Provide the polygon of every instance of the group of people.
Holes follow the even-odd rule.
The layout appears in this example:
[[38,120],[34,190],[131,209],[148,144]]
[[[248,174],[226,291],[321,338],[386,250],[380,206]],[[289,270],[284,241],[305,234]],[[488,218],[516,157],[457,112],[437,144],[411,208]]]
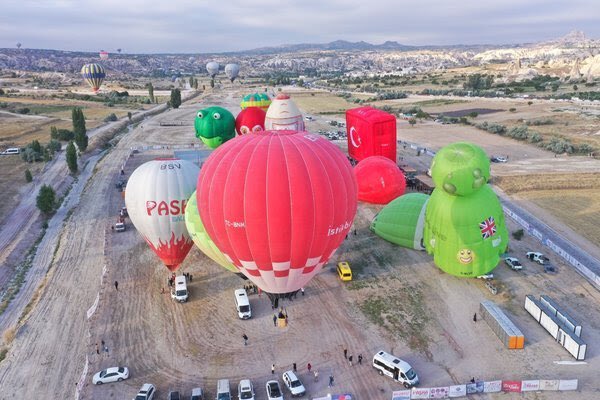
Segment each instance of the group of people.
[[[347,347],[346,349],[345,346],[343,351],[345,359],[349,361],[350,366],[353,366],[353,355],[349,355],[348,357],[348,352]],[[358,364],[361,365],[362,363],[363,358],[362,354],[359,354],[357,358]]]

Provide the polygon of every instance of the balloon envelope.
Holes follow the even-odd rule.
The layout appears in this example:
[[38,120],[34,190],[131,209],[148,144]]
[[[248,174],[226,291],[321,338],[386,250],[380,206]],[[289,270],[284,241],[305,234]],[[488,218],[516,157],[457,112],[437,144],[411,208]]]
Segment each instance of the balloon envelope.
[[346,112],[346,125],[348,145],[348,154],[356,160],[360,161],[369,156],[378,155],[386,157],[396,163],[396,120],[395,116],[381,110],[367,106],[348,110]]
[[264,128],[266,114],[265,111],[260,108],[256,107],[249,107],[242,110],[237,116],[235,120],[235,128],[238,135],[246,134],[252,132],[265,131],[265,126]]
[[394,162],[385,157],[379,156],[372,156],[364,159],[355,166],[354,170],[358,185],[358,200],[374,204],[386,204],[405,193],[406,181],[403,173]]
[[218,74],[220,66],[219,67],[219,63],[212,61],[213,62],[208,62],[206,65],[206,69],[210,76],[213,78]]
[[249,94],[244,97],[241,102],[240,106],[242,110],[248,107],[258,107],[266,111],[269,107],[271,103],[271,100],[266,93],[253,93],[253,94]]
[[225,66],[225,73],[227,76],[231,81],[232,82],[238,77],[240,69],[239,65],[234,63],[230,63]]
[[99,53],[99,57],[101,60],[105,60],[109,58],[109,53],[103,50],[102,49]]
[[187,230],[194,243],[204,254],[223,267],[232,272],[236,273],[240,272],[233,264],[229,262],[217,247],[207,233],[200,217],[198,210],[196,196],[196,192],[195,190],[188,200],[185,212],[185,222]]
[[186,257],[193,243],[186,229],[184,217],[187,202],[194,190],[199,170],[192,162],[176,159],[157,159],[143,164],[134,171],[128,181],[125,196],[125,201],[130,219],[136,228],[152,249],[171,271],[175,271]]
[[202,140],[203,143],[210,148],[213,149],[235,136],[235,119],[232,114],[228,110],[221,107],[214,106],[198,111],[195,120],[195,127],[196,137]]
[[345,238],[352,224],[357,209],[357,191],[355,179],[349,162],[338,148],[321,137],[304,132],[286,131],[267,131],[238,136],[214,151],[205,162],[198,180],[197,193],[200,216],[209,235],[221,251],[240,271],[265,292],[273,294],[289,293],[300,289],[320,270]]
[[305,128],[302,114],[294,102],[290,98],[288,95],[281,93],[271,102],[271,104],[267,110],[265,121],[265,130],[291,130],[304,131]]
[[86,64],[82,67],[81,71],[81,75],[92,88],[92,90],[96,93],[99,89],[106,76],[105,70],[103,66],[95,63]]
[[410,193],[399,197],[392,201],[381,210],[376,216],[371,224],[370,229],[376,234],[384,239],[401,246],[417,250],[425,250],[423,238],[426,205],[429,199],[428,195],[420,193]]
[[446,146],[438,151],[432,161],[431,168],[431,175],[435,185],[450,194],[465,196],[471,194],[487,183],[490,178],[490,160],[484,151],[479,147],[471,143],[465,142],[457,142]]

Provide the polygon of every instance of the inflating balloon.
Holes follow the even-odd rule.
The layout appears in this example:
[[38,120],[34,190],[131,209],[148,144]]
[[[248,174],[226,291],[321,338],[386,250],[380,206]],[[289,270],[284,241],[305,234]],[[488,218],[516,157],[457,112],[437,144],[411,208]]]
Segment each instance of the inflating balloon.
[[81,75],[92,88],[93,92],[96,93],[98,92],[100,87],[106,76],[105,70],[103,66],[95,63],[86,64],[82,67],[81,71]]
[[235,119],[229,111],[221,107],[214,106],[198,111],[195,120],[195,135],[209,148],[214,149],[235,136]]
[[198,180],[197,195],[200,216],[209,235],[228,260],[275,301],[279,296],[300,290],[320,270],[345,238],[353,222],[357,206],[357,186],[352,169],[345,155],[334,145],[319,136],[304,132],[282,131],[265,131],[235,137],[214,151],[205,162]]
[[266,93],[255,93],[253,94],[249,94],[244,97],[241,102],[239,106],[243,109],[250,107],[258,107],[266,111],[269,107],[271,103],[271,100]]
[[358,163],[354,169],[358,185],[358,200],[374,204],[386,204],[405,193],[406,181],[403,173],[394,162],[383,156],[370,156]]
[[410,193],[399,197],[392,201],[381,210],[376,216],[371,224],[370,229],[376,234],[386,240],[396,244],[410,249],[421,250],[425,250],[423,239],[426,205],[429,199],[428,195],[420,193]]
[[190,197],[186,206],[185,213],[185,222],[187,230],[194,243],[204,254],[223,267],[228,270],[235,273],[239,273],[238,269],[233,264],[229,262],[217,247],[207,233],[202,222],[198,210],[197,203],[196,190]]
[[194,191],[199,171],[198,167],[190,162],[177,159],[157,159],[143,164],[134,171],[128,181],[125,196],[125,201],[130,219],[138,231],[170,271],[175,271],[184,260],[193,244],[185,226],[184,215],[188,199]]
[[280,93],[271,103],[266,113],[265,124],[265,129],[270,130],[291,130],[304,131],[305,128],[302,114],[296,105],[287,94]]
[[238,115],[235,120],[235,128],[238,135],[246,134],[252,132],[265,131],[265,119],[266,115],[265,111],[260,108],[256,107],[249,107],[242,110]]
[[396,120],[395,116],[381,110],[366,106],[348,110],[346,112],[346,125],[348,145],[348,154],[353,158],[358,161],[362,160],[367,157],[375,155],[387,157],[395,163],[396,161]]
[[472,277],[489,273],[497,266],[501,254],[505,252],[508,244],[508,233],[505,225],[503,209],[496,195],[487,183],[490,176],[490,161],[481,148],[469,143],[460,142],[449,145],[440,150],[433,159],[431,170],[432,177],[436,186],[427,205],[424,236],[425,245],[429,254],[433,254],[435,264],[444,271],[455,276]]

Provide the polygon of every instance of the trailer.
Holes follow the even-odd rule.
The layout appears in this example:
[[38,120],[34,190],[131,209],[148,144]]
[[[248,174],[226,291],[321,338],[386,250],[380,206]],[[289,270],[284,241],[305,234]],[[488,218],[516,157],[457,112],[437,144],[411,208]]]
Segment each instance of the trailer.
[[540,302],[545,306],[548,311],[552,312],[557,319],[562,322],[565,328],[567,328],[578,337],[580,337],[582,328],[580,324],[573,318],[568,314],[562,310],[560,306],[553,300],[549,297],[541,294],[540,298]]
[[524,335],[500,308],[493,301],[485,301],[480,303],[480,312],[483,318],[494,332],[508,349],[523,349],[524,345]]

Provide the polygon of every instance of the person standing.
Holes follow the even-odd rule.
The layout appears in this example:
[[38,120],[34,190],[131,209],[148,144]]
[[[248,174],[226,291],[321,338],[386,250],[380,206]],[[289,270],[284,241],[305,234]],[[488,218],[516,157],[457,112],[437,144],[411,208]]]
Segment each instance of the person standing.
[[360,366],[362,364],[362,360],[363,358],[362,354],[359,354],[358,357],[358,362]]
[[334,377],[332,373],[329,377],[329,387],[333,387],[334,385]]
[[346,349],[345,347],[343,351],[345,359],[347,359],[347,347]]
[[477,315],[478,314],[474,313],[473,320],[475,322],[477,322]]
[[312,368],[310,361],[307,365],[307,368],[309,373],[311,372],[311,368]]
[[242,336],[242,337],[244,341],[244,345],[247,345],[248,337],[245,333]]
[[275,328],[277,325],[277,315],[274,314],[273,317],[273,321]]
[[293,372],[297,372],[297,366],[295,362],[293,364]]
[[275,364],[272,364],[271,370],[272,374],[274,374],[275,368]]
[[353,364],[353,357],[351,354],[348,358],[349,362],[349,365],[352,366]]
[[319,375],[318,370],[315,370],[314,373],[314,381],[317,382],[318,380]]
[[118,281],[115,280],[114,285],[116,290],[118,291]]

